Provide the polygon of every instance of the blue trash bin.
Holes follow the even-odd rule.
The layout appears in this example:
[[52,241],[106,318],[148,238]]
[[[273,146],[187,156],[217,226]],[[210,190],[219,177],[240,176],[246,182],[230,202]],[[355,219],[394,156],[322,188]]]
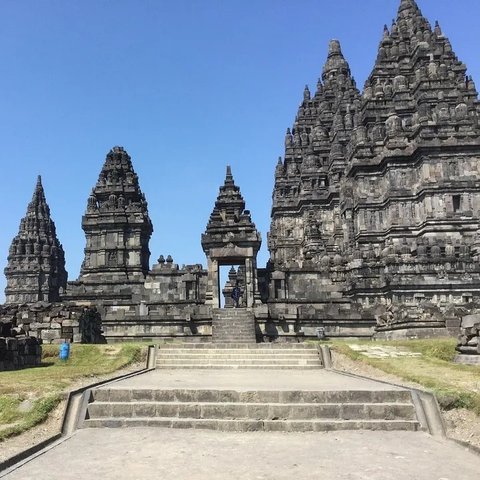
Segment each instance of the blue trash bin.
[[70,351],[70,344],[65,342],[60,345],[59,357],[60,359],[65,361],[69,359]]

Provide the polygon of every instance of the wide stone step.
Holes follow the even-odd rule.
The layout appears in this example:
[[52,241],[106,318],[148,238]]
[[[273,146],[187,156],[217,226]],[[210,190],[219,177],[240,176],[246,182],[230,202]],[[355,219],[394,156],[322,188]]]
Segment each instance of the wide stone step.
[[90,419],[117,417],[127,418],[146,417],[173,417],[199,419],[235,419],[278,420],[304,420],[323,419],[346,420],[405,420],[414,421],[416,417],[414,408],[411,403],[350,403],[343,404],[335,403],[288,403],[284,404],[276,403],[244,403],[234,402],[214,403],[210,402],[198,403],[176,402],[137,402],[94,402],[88,406],[88,415]]
[[233,344],[224,345],[220,343],[172,343],[159,344],[159,350],[170,349],[212,349],[216,350],[227,349],[244,349],[275,350],[279,349],[286,350],[317,350],[316,345],[301,343],[253,343],[248,345],[240,344],[237,345]]
[[157,365],[181,364],[180,363],[190,364],[194,363],[198,365],[223,365],[228,359],[228,363],[239,365],[254,365],[258,364],[275,366],[279,364],[306,365],[316,365],[321,366],[321,361],[317,358],[304,358],[288,359],[254,358],[231,358],[227,359],[223,358],[216,358],[212,357],[208,358],[185,358],[182,357],[178,358],[161,358],[157,359]]
[[244,391],[216,389],[165,389],[143,388],[102,388],[93,390],[92,394],[94,401],[107,402],[133,402],[137,401],[148,402],[199,402],[203,403],[210,402],[216,403],[220,402],[265,403],[296,403],[300,404],[307,403],[364,403],[411,403],[411,393],[407,390],[344,390],[322,391],[284,390],[250,390]]
[[316,369],[321,368],[322,364],[314,365],[300,365],[292,363],[286,363],[284,364],[278,363],[274,365],[270,364],[262,364],[258,362],[251,365],[245,365],[232,363],[224,364],[214,364],[204,365],[181,363],[164,365],[160,364],[155,365],[157,369],[217,369],[255,369],[278,370],[280,369],[284,370],[303,369]]
[[229,353],[210,351],[200,352],[177,352],[172,350],[171,352],[159,352],[156,359],[173,359],[177,358],[188,359],[199,359],[203,358],[224,359],[269,359],[282,360],[282,359],[295,361],[297,359],[318,359],[319,355],[317,351],[296,353],[270,352],[254,352],[256,351],[233,353],[229,352]]
[[342,430],[372,430],[387,431],[404,430],[415,431],[419,429],[418,421],[398,420],[272,420],[216,419],[171,418],[157,417],[138,417],[136,418],[113,418],[91,419],[85,421],[83,426],[92,428],[99,427],[115,428],[122,427],[154,427],[208,429],[222,431],[273,431],[296,432],[308,432],[313,431],[320,432]]

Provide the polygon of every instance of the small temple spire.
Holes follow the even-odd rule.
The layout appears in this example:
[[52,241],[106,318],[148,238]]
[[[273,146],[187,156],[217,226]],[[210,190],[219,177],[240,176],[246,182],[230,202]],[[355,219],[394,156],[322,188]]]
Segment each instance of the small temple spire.
[[28,205],[25,217],[21,220],[18,234],[12,241],[8,258],[8,264],[4,271],[8,281],[5,293],[7,303],[34,303],[38,301],[54,302],[59,300],[60,289],[66,289],[67,275],[63,248],[56,235],[55,224],[51,218],[40,175],[38,175],[32,198]]
[[[245,209],[245,202],[240,191],[239,187],[235,185],[230,166],[228,164],[226,177],[224,185],[220,186],[218,195],[204,235],[202,235],[202,245],[204,250],[208,250],[212,244],[218,241],[216,234],[222,232],[224,235],[226,226],[232,232],[241,236],[244,234],[252,235],[255,242],[260,242],[260,238],[257,232],[254,224],[251,220],[249,211]],[[257,252],[260,244],[258,244]]]

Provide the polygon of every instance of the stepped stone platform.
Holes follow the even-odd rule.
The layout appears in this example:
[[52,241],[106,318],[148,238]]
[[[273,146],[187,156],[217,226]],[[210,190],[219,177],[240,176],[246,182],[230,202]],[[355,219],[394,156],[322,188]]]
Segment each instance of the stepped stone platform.
[[83,427],[136,427],[151,426],[177,428],[209,429],[227,431],[274,431],[297,432],[341,430],[407,430],[414,431],[420,429],[410,391],[369,380],[355,378],[317,368],[316,370],[304,370],[293,373],[285,370],[231,369],[227,370],[159,369],[140,376],[134,377],[94,390]]
[[323,366],[316,346],[304,344],[220,343],[211,343],[207,344],[168,344],[160,347],[157,354],[156,367],[168,369],[237,369],[241,368],[256,369],[317,369]]

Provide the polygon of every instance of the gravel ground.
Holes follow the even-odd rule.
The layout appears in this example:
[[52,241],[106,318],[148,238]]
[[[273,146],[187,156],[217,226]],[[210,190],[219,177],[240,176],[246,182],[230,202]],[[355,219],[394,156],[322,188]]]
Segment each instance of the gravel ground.
[[[17,436],[11,437],[0,443],[0,463],[11,457],[47,439],[60,432],[66,401],[62,401],[50,414],[46,421],[27,431]],[[83,379],[71,385],[70,390],[74,390],[84,386],[145,368],[145,362],[134,364],[110,374],[101,376],[94,376]]]
[[[480,449],[480,417],[468,410],[464,409],[456,409],[442,412],[447,430],[447,435],[451,438],[467,443],[475,448]],[[398,377],[384,372],[369,365],[354,361],[347,357],[337,352],[332,352],[334,368],[338,370],[348,372],[382,381],[390,382],[396,384],[425,390],[424,386],[403,380]]]

